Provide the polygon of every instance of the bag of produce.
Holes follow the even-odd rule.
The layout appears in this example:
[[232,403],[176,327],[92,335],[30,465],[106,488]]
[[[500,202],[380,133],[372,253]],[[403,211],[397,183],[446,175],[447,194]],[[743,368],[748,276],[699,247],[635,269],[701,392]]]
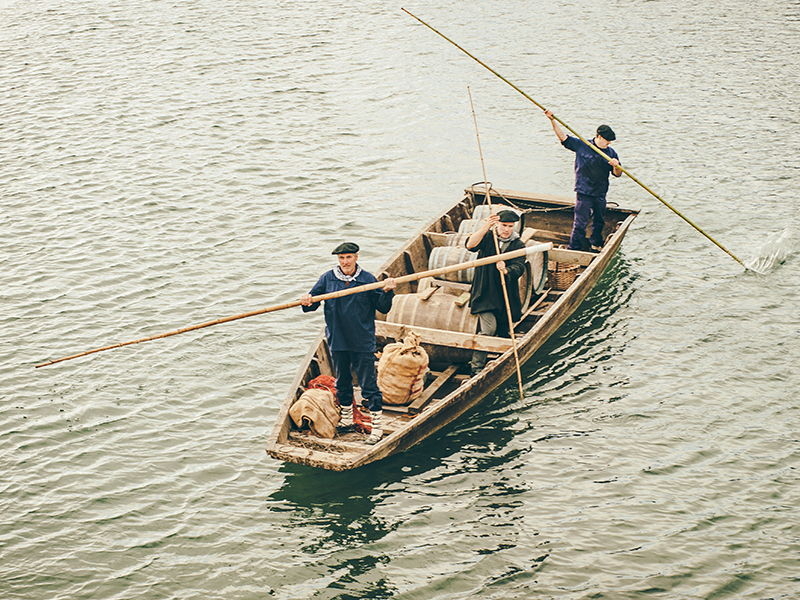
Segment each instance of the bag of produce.
[[423,390],[425,377],[428,370],[429,359],[427,354],[420,344],[420,338],[415,332],[410,332],[402,342],[391,343],[385,346],[377,367],[378,373],[378,385],[382,393],[384,403],[396,405],[408,404],[420,396]]

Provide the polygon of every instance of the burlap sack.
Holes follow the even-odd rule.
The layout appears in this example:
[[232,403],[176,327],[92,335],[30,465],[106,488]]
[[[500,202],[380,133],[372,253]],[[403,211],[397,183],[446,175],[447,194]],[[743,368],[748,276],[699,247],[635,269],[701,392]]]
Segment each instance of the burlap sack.
[[334,399],[333,393],[325,389],[307,389],[301,396],[289,409],[289,414],[292,420],[299,429],[307,425],[317,437],[332,439],[336,433],[336,427],[340,419],[339,410]]
[[420,337],[411,331],[402,342],[396,342],[385,346],[378,364],[378,385],[382,393],[384,403],[398,405],[410,403],[421,395],[424,385],[424,381],[428,368],[429,359],[424,349],[419,345]]

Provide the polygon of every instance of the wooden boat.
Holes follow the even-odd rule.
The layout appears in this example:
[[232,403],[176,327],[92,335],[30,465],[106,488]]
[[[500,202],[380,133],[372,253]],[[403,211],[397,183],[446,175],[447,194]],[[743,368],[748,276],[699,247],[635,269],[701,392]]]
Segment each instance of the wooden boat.
[[[364,443],[365,434],[352,432],[329,439],[314,436],[310,430],[295,427],[288,411],[314,377],[333,374],[331,359],[323,331],[313,344],[294,381],[269,438],[266,452],[276,459],[334,470],[349,470],[409,449],[470,409],[516,373],[511,339],[477,334],[476,319],[467,315],[468,283],[456,281],[424,280],[398,285],[391,313],[376,320],[376,332],[379,350],[388,343],[401,340],[410,330],[419,335],[431,361],[423,395],[407,406],[383,405],[384,438],[373,447]],[[493,189],[490,203],[521,211],[521,236],[527,245],[554,242],[554,248],[541,257],[527,259],[530,267],[520,283],[523,315],[514,327],[520,362],[528,360],[565,321],[587,296],[613,258],[638,211],[613,207],[607,210],[604,245],[598,253],[566,250],[573,219],[574,199]],[[469,228],[474,211],[485,211],[485,193],[482,189],[468,188],[463,198],[422,230],[384,264],[377,278],[398,277],[428,270],[431,258],[458,238],[459,229]],[[469,376],[469,362],[474,348],[490,352],[486,368],[475,376]],[[417,305],[411,311],[404,305]]]

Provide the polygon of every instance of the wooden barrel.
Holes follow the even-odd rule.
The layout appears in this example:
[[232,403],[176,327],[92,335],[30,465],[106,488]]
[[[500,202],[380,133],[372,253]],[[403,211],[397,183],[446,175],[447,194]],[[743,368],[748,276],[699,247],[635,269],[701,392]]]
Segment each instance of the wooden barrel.
[[451,246],[465,247],[466,242],[470,236],[472,232],[464,232],[460,233],[452,232],[448,232],[446,239],[446,245]]
[[481,225],[482,221],[478,219],[463,219],[459,225],[458,233],[464,233],[469,234],[479,229]]
[[[468,251],[465,247],[449,246],[440,246],[432,249],[429,259],[428,268],[431,270],[466,262],[472,261],[477,259],[477,253]],[[474,280],[475,267],[438,276],[440,279],[462,283],[470,283]]]
[[455,303],[456,297],[449,295],[441,295],[435,294],[427,300],[422,300],[418,294],[399,294],[394,297],[391,310],[386,317],[386,322],[467,333],[477,333],[478,321],[476,316],[471,314],[467,302],[462,307]]
[[485,220],[491,214],[496,214],[503,210],[510,210],[520,216],[520,211],[507,205],[499,204],[492,204],[491,206],[487,204],[482,204],[475,207],[473,210],[472,218],[474,219]]
[[[462,220],[459,226],[458,233],[471,233],[477,231],[481,226],[485,220],[486,216],[482,219],[475,218]],[[514,230],[518,233],[520,233],[522,226],[522,220],[515,222]]]
[[[526,261],[524,270],[518,281],[519,294],[521,307],[523,313],[529,306],[533,294],[541,291],[547,275],[546,260],[542,264],[539,254],[536,270],[531,269],[532,265]],[[442,246],[433,248],[430,255],[428,268],[433,269],[469,261],[477,258],[477,253],[471,252],[460,246]],[[473,283],[475,268],[465,270],[440,276],[439,279],[461,283]],[[429,285],[421,283],[418,288],[418,292],[423,291]],[[451,237],[464,236],[468,237],[469,233],[464,234],[457,234]]]

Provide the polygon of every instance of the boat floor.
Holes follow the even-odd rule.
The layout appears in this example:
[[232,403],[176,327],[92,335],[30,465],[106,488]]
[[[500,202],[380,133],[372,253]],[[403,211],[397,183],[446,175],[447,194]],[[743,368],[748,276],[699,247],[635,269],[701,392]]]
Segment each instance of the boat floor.
[[[457,418],[512,375],[511,340],[463,330],[465,326],[434,318],[416,321],[416,316],[394,315],[394,319],[382,318],[376,319],[376,339],[380,349],[386,344],[402,340],[411,328],[419,337],[419,343],[427,349],[430,362],[422,396],[406,406],[383,405],[384,439],[374,446],[366,444],[367,434],[354,432],[336,436],[332,439],[318,437],[307,429],[297,429],[289,416],[289,409],[313,378],[334,373],[332,359],[322,335],[310,350],[305,364],[294,381],[291,395],[284,404],[267,448],[270,455],[281,460],[339,471],[355,468],[405,450]],[[527,360],[573,312],[592,288],[618,248],[637,211],[612,207],[606,215],[607,241],[600,253],[575,251],[566,248],[573,220],[574,199],[501,190],[492,199],[492,204],[507,205],[525,213],[524,224],[520,237],[526,245],[551,244],[541,266],[547,273],[544,285],[551,287],[538,294],[533,292],[533,272],[528,273],[524,313],[514,327],[521,360]],[[415,237],[389,258],[378,275],[379,279],[432,270],[431,259],[435,248],[457,245],[458,236],[470,232],[471,223],[460,233],[465,222],[475,219],[475,209],[486,200],[470,188],[463,199],[430,223]],[[459,308],[464,308],[465,283],[429,278],[416,284],[406,283],[397,294],[419,294],[420,303],[448,293]],[[489,352],[486,371],[474,377],[467,374],[471,357],[475,350]]]
[[[432,371],[433,380],[428,384],[423,392],[423,398],[428,393],[429,397],[424,399],[422,405],[415,409],[408,405],[394,405],[384,404],[382,418],[385,438],[396,431],[411,426],[415,417],[434,407],[448,395],[470,378],[468,375],[455,373],[443,377],[444,381],[437,385],[437,381],[444,372]],[[365,443],[368,434],[359,432],[339,433],[333,439],[317,437],[310,429],[293,429],[288,433],[287,445],[338,455],[344,457],[354,457],[362,454],[372,446]],[[563,292],[547,289],[533,303],[515,326],[515,334],[522,335],[531,328]],[[355,387],[354,391],[357,405],[361,408],[361,396],[359,387]],[[488,357],[489,362],[500,355],[491,353]]]
[[[372,446],[365,443],[368,434],[355,431],[342,434],[338,433],[335,438],[331,439],[318,437],[311,431],[307,429],[298,430],[293,428],[289,433],[287,441],[289,445],[341,455],[359,455]],[[383,405],[382,422],[385,438],[398,430],[408,427],[418,415],[442,402],[448,394],[461,385],[463,381],[468,379],[468,376],[462,375],[452,378],[456,381],[447,386],[443,386],[436,397],[430,399],[418,414],[409,414],[407,405]],[[360,407],[360,390],[355,388],[356,401]]]

